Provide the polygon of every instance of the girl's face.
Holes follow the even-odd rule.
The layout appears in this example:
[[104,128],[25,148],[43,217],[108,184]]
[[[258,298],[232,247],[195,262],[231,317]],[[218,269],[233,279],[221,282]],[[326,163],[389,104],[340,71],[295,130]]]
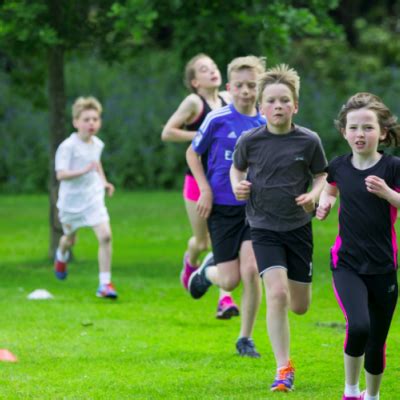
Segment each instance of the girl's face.
[[297,113],[298,107],[296,102],[290,89],[287,85],[280,83],[266,85],[262,94],[260,109],[261,113],[266,117],[268,130],[272,133],[278,134],[283,133],[288,133],[291,129],[292,119],[294,114]]
[[354,154],[357,154],[365,157],[373,155],[377,152],[379,142],[386,137],[386,132],[381,129],[377,115],[374,111],[364,108],[351,111],[347,114],[346,121],[346,126],[342,133],[349,144]]
[[217,66],[211,58],[204,57],[197,60],[193,66],[195,73],[195,78],[191,82],[192,86],[196,89],[203,88],[217,88],[221,85],[222,81],[220,72]]
[[94,135],[96,135],[99,130],[101,126],[101,119],[99,113],[95,110],[89,109],[81,112],[79,116],[73,120],[73,124],[77,131],[81,136],[85,138],[89,138]]

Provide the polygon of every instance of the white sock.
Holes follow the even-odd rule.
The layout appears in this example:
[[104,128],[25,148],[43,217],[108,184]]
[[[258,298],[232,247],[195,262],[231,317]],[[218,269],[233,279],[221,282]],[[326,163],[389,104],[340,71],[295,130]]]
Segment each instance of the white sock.
[[360,395],[359,383],[358,383],[354,385],[348,385],[346,382],[345,385],[345,395],[350,397],[351,396],[356,397]]
[[101,285],[106,284],[107,284],[111,283],[111,272],[100,272],[99,275],[99,281]]
[[364,400],[379,400],[379,392],[378,394],[374,396],[368,395],[367,391],[364,396]]
[[65,253],[62,253],[60,248],[57,248],[56,255],[57,260],[63,262],[67,262],[69,257],[69,253],[68,249]]

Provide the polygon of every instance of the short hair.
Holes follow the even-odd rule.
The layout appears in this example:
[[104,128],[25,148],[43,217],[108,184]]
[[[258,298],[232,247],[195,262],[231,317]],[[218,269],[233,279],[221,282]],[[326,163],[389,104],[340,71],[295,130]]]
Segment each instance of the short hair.
[[97,111],[101,116],[102,112],[102,106],[100,102],[94,97],[92,96],[88,96],[90,97],[80,97],[76,99],[72,106],[72,115],[73,119],[77,119],[83,111],[88,110],[93,110]]
[[261,102],[263,93],[266,87],[267,86],[273,84],[284,84],[289,88],[292,93],[294,99],[297,103],[299,98],[300,84],[300,78],[296,70],[292,68],[285,64],[281,64],[273,68],[268,69],[259,79],[258,84],[258,94],[257,96],[258,102]]
[[245,69],[249,69],[254,70],[257,74],[261,74],[265,72],[266,64],[266,57],[259,57],[251,55],[247,55],[249,56],[238,57],[234,59],[228,64],[227,71],[228,80],[230,80],[232,72],[236,72]]
[[355,110],[366,109],[375,112],[381,130],[386,130],[387,134],[385,138],[380,142],[383,144],[389,146],[391,145],[398,146],[400,142],[400,127],[397,116],[393,115],[389,108],[384,104],[381,98],[371,93],[365,92],[359,92],[349,98],[347,102],[342,107],[337,118],[334,122],[337,129],[342,133],[346,126],[348,113]]
[[184,77],[183,81],[186,88],[195,93],[196,93],[196,88],[193,87],[191,81],[196,78],[195,77],[195,73],[196,73],[194,66],[196,62],[200,59],[204,58],[208,58],[212,59],[207,54],[203,53],[199,53],[190,59],[185,66]]

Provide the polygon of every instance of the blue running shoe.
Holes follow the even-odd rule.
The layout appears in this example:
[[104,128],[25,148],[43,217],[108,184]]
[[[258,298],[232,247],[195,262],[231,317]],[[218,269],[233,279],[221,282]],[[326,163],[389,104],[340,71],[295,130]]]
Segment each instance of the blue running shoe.
[[256,351],[255,345],[252,339],[245,337],[240,337],[236,343],[236,348],[239,355],[244,357],[259,358],[262,356]]
[[118,296],[116,291],[112,283],[108,283],[110,284],[104,284],[100,285],[96,293],[96,296],[101,298],[105,298],[116,299]]
[[294,389],[294,374],[295,370],[290,360],[289,359],[288,365],[283,367],[278,368],[276,376],[274,381],[271,387],[271,391],[289,392]]

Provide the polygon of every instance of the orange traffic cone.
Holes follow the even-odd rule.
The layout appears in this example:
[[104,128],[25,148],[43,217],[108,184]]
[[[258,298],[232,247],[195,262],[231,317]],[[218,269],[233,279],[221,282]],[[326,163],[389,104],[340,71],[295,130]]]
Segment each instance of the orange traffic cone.
[[0,349],[0,361],[11,362],[16,362],[18,361],[17,357],[8,350],[6,349]]

